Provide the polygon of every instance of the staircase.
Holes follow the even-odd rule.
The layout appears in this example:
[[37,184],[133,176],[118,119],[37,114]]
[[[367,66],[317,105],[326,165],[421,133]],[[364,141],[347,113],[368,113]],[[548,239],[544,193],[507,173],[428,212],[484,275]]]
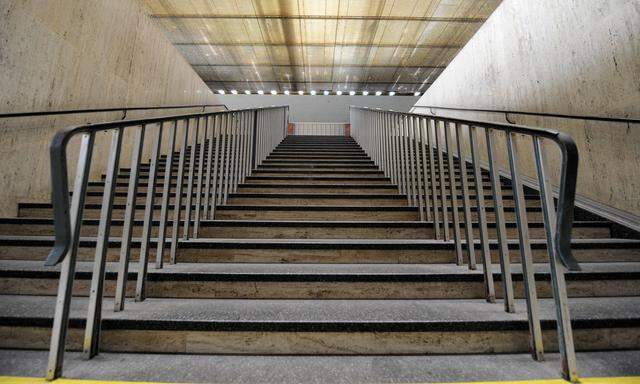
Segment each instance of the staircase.
[[[146,301],[133,301],[142,223],[141,215],[134,222],[132,262],[129,268],[126,310],[115,313],[113,299],[130,168],[119,169],[109,245],[102,324],[101,351],[122,353],[284,355],[454,355],[464,373],[464,356],[530,353],[529,331],[523,296],[523,275],[520,267],[511,183],[506,177],[501,179],[515,292],[515,314],[504,311],[497,244],[491,242],[497,303],[486,302],[481,259],[475,271],[456,263],[454,242],[435,240],[433,223],[421,221],[419,212],[352,138],[339,136],[287,136],[228,198],[227,203],[216,208],[215,220],[202,220],[198,237],[180,241],[176,264],[171,264],[167,252],[164,269],[149,268]],[[583,270],[565,274],[577,351],[640,350],[640,242],[637,234],[583,210],[576,209],[572,249]],[[17,218],[0,219],[0,348],[15,350],[47,350],[60,269],[42,264],[53,244],[52,206],[48,203],[22,203]],[[83,222],[67,346],[72,350],[81,350],[104,180],[89,183]],[[557,351],[555,319],[545,235],[538,192],[527,188],[525,192],[545,351]],[[472,208],[478,192],[485,194],[490,239],[497,238],[488,171],[482,170],[484,192],[470,188]],[[137,204],[143,209],[150,164],[142,164]],[[460,191],[460,161],[455,159],[455,183]],[[162,180],[168,165],[165,160],[159,164],[158,180]],[[477,214],[473,207],[474,237],[478,238]],[[452,179],[436,177],[436,185],[452,183]],[[178,167],[178,153],[174,154],[171,166]],[[472,167],[467,167],[467,179],[473,181]],[[150,241],[157,235],[157,216]],[[150,260],[156,260],[152,244]]]

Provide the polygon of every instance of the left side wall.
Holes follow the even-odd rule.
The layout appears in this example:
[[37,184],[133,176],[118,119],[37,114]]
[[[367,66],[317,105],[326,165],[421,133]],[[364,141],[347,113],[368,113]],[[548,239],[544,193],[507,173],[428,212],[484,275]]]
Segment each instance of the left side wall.
[[[209,104],[217,104],[218,100],[135,0],[61,0],[53,1],[31,0],[2,0],[0,6],[0,113],[78,109]],[[48,147],[53,134],[62,127],[90,122],[117,120],[123,116],[121,112],[75,115],[61,115],[50,117],[0,119],[0,216],[16,216],[18,202],[49,201],[50,191]],[[182,109],[129,113],[128,118],[195,112],[195,110]],[[107,151],[97,151],[94,163],[102,162]],[[128,152],[125,145],[121,165],[126,161]],[[70,147],[70,159],[74,157],[75,146]]]

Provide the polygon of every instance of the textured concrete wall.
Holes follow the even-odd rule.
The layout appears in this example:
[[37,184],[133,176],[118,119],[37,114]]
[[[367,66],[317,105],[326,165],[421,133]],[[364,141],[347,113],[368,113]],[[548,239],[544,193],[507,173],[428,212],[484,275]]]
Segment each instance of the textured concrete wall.
[[[32,0],[2,0],[0,6],[0,112],[11,112],[120,107],[210,104],[218,103],[217,99],[134,0],[58,0],[54,1]],[[122,112],[35,118],[0,119],[0,216],[15,215],[17,201],[48,201],[50,193],[48,147],[51,137],[58,128],[74,124],[121,119]],[[97,163],[104,162],[108,137],[105,133],[97,138]],[[129,118],[166,114],[187,113],[195,110],[164,110],[151,112],[131,112]],[[125,164],[129,156],[129,147],[125,146],[121,163]],[[94,176],[103,171],[94,167]],[[70,153],[77,148],[72,145]]]
[[309,95],[236,95],[228,94],[219,96],[220,102],[225,104],[231,109],[245,108],[272,105],[290,105],[290,121],[337,122],[349,122],[349,105],[369,107],[378,107],[384,109],[392,109],[406,112],[414,105],[419,97],[407,96],[379,96],[317,95],[313,96]]
[[[430,113],[418,106],[431,105],[449,107],[508,110],[640,119],[640,3],[636,0],[536,0],[505,0],[417,103],[413,111]],[[516,123],[558,129],[571,135],[578,145],[580,160],[578,194],[602,204],[636,214],[640,213],[640,125],[535,117],[512,114],[508,117]],[[506,122],[504,114],[434,110],[441,115]],[[535,176],[530,143],[519,139],[517,144],[522,153],[522,166],[528,176]],[[557,165],[558,154],[552,151],[550,159]],[[507,156],[501,156],[501,163],[505,168]]]

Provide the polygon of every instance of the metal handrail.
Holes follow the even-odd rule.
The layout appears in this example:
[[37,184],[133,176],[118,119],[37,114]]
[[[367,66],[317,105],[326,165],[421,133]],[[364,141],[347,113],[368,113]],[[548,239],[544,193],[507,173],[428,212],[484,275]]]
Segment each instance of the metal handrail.
[[[115,190],[118,173],[124,130],[133,128],[132,155],[117,277],[114,311],[123,311],[141,160],[147,126],[158,126],[157,134],[152,137],[152,152],[147,187],[135,297],[136,301],[144,301],[157,174],[165,129],[169,129],[169,147],[166,159],[156,255],[156,268],[162,268],[167,229],[172,171],[177,132],[181,131],[176,191],[174,200],[170,258],[172,263],[176,262],[182,211],[184,212],[182,239],[197,238],[201,220],[214,218],[216,206],[227,203],[227,198],[284,138],[288,121],[288,105],[259,108],[197,113],[72,126],[59,130],[52,139],[50,150],[55,243],[44,264],[50,266],[62,263],[52,332],[47,375],[49,381],[61,376],[80,230],[96,132],[112,131],[104,185],[84,341],[84,353],[90,358],[99,353],[100,324],[106,260]],[[67,171],[67,144],[77,135],[81,136],[80,148],[71,204]],[[182,203],[184,177],[188,177],[186,203]],[[187,142],[191,131],[191,143]]]
[[500,113],[504,114],[507,121],[512,124],[516,124],[510,121],[508,114],[546,117],[581,120],[591,120],[596,121],[640,124],[640,119],[611,117],[593,116],[578,115],[560,114],[540,112],[517,111],[513,110],[502,110],[486,109],[472,108],[454,107],[432,106],[415,106],[412,108],[422,108],[429,109],[430,113],[435,116],[436,114],[433,109],[451,110],[475,112]]
[[[571,251],[571,239],[578,166],[578,147],[569,135],[553,130],[490,122],[350,106],[351,133],[354,138],[399,188],[399,192],[407,195],[408,203],[418,206],[421,221],[432,223],[436,239],[450,240],[449,215],[453,221],[453,237],[457,265],[463,265],[462,245],[465,246],[470,270],[476,267],[467,164],[472,167],[480,245],[484,276],[485,294],[487,301],[494,302],[495,298],[484,195],[477,131],[483,128],[486,139],[486,149],[496,225],[499,257],[503,284],[505,311],[515,311],[508,244],[502,198],[502,188],[496,160],[495,131],[505,132],[518,234],[518,242],[521,259],[533,358],[540,361],[543,357],[543,348],[526,208],[522,183],[519,173],[517,149],[514,143],[516,134],[524,135],[532,138],[537,170],[555,303],[558,335],[564,378],[577,383],[577,371],[564,274],[565,269],[578,270],[579,266]],[[557,144],[561,154],[559,195],[556,213],[552,196],[545,151],[542,144],[545,139]],[[459,162],[462,199],[456,192],[455,160]],[[459,222],[457,200],[462,200],[464,223]],[[466,133],[469,137],[469,147],[463,146],[460,137]],[[445,180],[445,168],[448,168],[448,189]],[[467,151],[471,151],[471,162],[466,159]],[[460,232],[464,228],[464,241]]]
[[105,108],[83,109],[67,110],[47,111],[25,112],[0,113],[0,118],[7,118],[30,117],[54,115],[75,114],[97,113],[114,112],[123,111],[122,121],[126,118],[128,111],[152,110],[175,109],[202,108],[202,112],[205,112],[205,109],[211,107],[222,107],[226,110],[228,110],[227,106],[223,104],[201,104],[199,105],[189,105],[167,106],[139,107],[127,107]]

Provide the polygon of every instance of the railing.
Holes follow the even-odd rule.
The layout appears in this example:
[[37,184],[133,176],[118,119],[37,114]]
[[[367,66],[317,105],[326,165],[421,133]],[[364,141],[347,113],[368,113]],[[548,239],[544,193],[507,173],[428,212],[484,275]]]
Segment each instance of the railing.
[[316,122],[291,122],[294,126],[293,135],[318,135],[341,136],[345,136],[345,126],[349,123],[338,123]]
[[518,115],[542,117],[578,120],[582,120],[608,122],[612,122],[630,124],[636,124],[640,123],[640,119],[624,118],[609,117],[561,114],[534,112],[508,110],[488,109],[467,108],[459,107],[426,106],[414,106],[412,110],[414,113],[419,109],[423,109],[428,110],[431,115],[438,115],[434,110],[435,109],[470,112],[477,112],[503,114],[506,121],[512,124],[516,124],[510,119],[510,115]]
[[[495,221],[505,308],[507,312],[515,312],[505,215],[502,199],[502,188],[496,156],[497,141],[496,130],[505,134],[518,233],[518,247],[521,260],[532,353],[536,360],[543,360],[543,345],[525,200],[518,162],[518,153],[514,142],[517,134],[531,138],[537,171],[556,312],[559,347],[562,357],[563,374],[568,381],[577,382],[577,370],[564,274],[566,269],[576,270],[580,267],[571,252],[571,238],[578,163],[578,152],[575,144],[569,136],[560,132],[513,125],[380,110],[351,106],[350,111],[351,134],[391,180],[399,186],[399,192],[407,195],[409,203],[418,207],[421,220],[433,225],[435,239],[451,240],[449,217],[453,220],[453,241],[455,245],[455,262],[462,266],[464,245],[469,269],[477,269],[473,232],[474,221],[478,226],[486,300],[495,303],[495,297],[487,220],[478,137],[478,130],[484,130]],[[544,139],[555,143],[561,151],[559,194],[556,213],[548,174],[549,168],[543,146]],[[471,214],[471,188],[467,175],[467,165],[472,167],[475,193],[476,219]],[[461,197],[457,190],[455,170],[456,163],[460,168]],[[464,223],[462,224],[458,214],[461,199]],[[469,146],[465,145],[461,139],[466,134],[469,138]],[[466,156],[470,151],[470,162]]]
[[201,108],[204,113],[206,108],[213,107],[228,109],[225,104],[205,104],[203,105],[188,105],[166,106],[138,107],[97,108],[89,109],[60,110],[50,111],[21,112],[5,113],[0,114],[0,118],[38,117],[39,116],[65,115],[72,114],[86,114],[112,112],[122,112],[122,121],[126,118],[129,111],[159,110],[176,109],[186,109]]
[[[170,262],[175,264],[180,239],[197,238],[200,221],[214,218],[216,206],[226,203],[228,196],[285,136],[288,117],[288,106],[202,113],[74,126],[60,130],[53,138],[50,149],[52,182],[52,196],[55,230],[55,244],[46,261],[47,266],[62,264],[53,325],[47,375],[49,381],[61,376],[72,291],[85,199],[91,168],[102,165],[106,170],[93,269],[83,349],[89,359],[99,352],[101,311],[110,228],[124,134],[132,130],[131,155],[131,167],[129,173],[115,297],[115,311],[123,311],[136,205],[137,189],[141,177],[140,165],[146,141],[151,143],[150,167],[148,171],[135,299],[139,301],[145,300],[145,287],[151,240],[159,166],[165,162],[156,244],[156,268],[162,268],[166,243],[170,243]],[[67,146],[71,138],[80,135],[80,148],[70,207],[67,171]],[[96,133],[110,131],[109,153],[105,164],[92,164]],[[174,197],[171,205],[173,168],[177,141],[180,149],[177,161],[177,177]],[[161,157],[165,135],[168,141],[165,161]],[[169,211],[173,211],[173,220],[168,222]],[[171,224],[170,240],[166,237]]]

